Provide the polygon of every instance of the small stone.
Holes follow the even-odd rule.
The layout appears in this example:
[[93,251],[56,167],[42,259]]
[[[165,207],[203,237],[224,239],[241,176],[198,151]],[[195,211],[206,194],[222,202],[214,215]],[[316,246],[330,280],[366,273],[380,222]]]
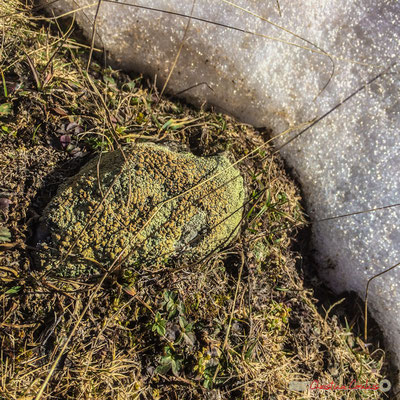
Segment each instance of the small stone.
[[[175,152],[164,146],[153,144],[137,144],[124,149],[126,164],[121,150],[103,154],[100,161],[100,175],[101,189],[98,185],[97,172],[98,157],[92,160],[76,175],[59,188],[57,194],[44,211],[43,219],[50,232],[51,247],[65,254],[73,243],[77,241],[71,253],[75,255],[60,263],[53,260],[50,264],[54,266],[57,274],[71,277],[99,273],[108,268],[120,254],[123,266],[128,268],[146,265],[155,268],[162,266],[170,257],[183,257],[192,263],[228,244],[236,235],[241,219],[245,193],[243,179],[225,155],[198,157],[186,152]],[[106,197],[94,217],[90,220],[93,211],[102,201]],[[89,226],[81,231],[90,219]]]

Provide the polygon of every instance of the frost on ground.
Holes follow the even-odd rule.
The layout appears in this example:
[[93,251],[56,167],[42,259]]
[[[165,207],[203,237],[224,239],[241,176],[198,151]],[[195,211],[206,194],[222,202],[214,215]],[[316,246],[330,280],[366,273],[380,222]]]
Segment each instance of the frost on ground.
[[[190,88],[182,94],[191,101],[199,103],[205,100],[247,122],[272,128],[276,134],[289,125],[307,121],[323,114],[392,64],[399,57],[400,24],[400,3],[394,0],[385,2],[365,1],[301,1],[257,2],[245,0],[235,2],[198,0],[195,4],[182,51],[168,85],[170,91],[177,93]],[[281,150],[283,155],[299,176],[313,222],[314,246],[317,250],[321,275],[335,291],[354,290],[363,296],[368,279],[400,261],[400,209],[396,207],[320,222],[321,219],[399,203],[400,179],[398,164],[400,150],[399,129],[400,116],[398,66],[393,65],[391,69],[311,129]],[[134,2],[123,0],[124,5],[107,2],[101,4],[97,27],[96,44],[108,50],[115,66],[156,75],[158,83],[164,82],[173,64],[188,21],[186,17],[125,5]],[[375,317],[382,326],[392,349],[400,349],[400,323],[397,316],[400,305],[400,269],[395,269],[371,282],[369,303]],[[187,15],[191,14],[192,2],[136,1],[135,4]],[[89,36],[96,7],[90,7],[77,14],[78,21]],[[65,11],[90,4],[89,0],[64,0],[53,6]],[[206,20],[225,25],[210,24]]]

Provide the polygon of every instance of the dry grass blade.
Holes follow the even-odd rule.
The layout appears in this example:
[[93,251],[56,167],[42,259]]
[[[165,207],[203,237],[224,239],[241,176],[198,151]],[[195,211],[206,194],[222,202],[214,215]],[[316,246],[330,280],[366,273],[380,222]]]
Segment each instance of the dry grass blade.
[[[92,293],[89,298],[83,310],[79,316],[65,342],[58,354],[50,369],[35,398],[35,400],[40,400],[61,358],[64,354],[70,342],[74,336],[82,320],[92,303],[94,299],[105,280],[109,274],[115,267],[119,259],[119,256],[111,265],[108,271],[104,274]],[[120,256],[126,251],[123,249]]]
[[[320,91],[314,99],[315,100],[324,91],[331,81],[334,75],[335,71],[335,65],[332,56],[327,53],[327,52],[311,41],[282,26],[277,24],[270,20],[253,12],[227,0],[221,0],[221,1],[257,18],[270,24],[283,31],[288,33],[293,36],[305,42],[314,47],[326,55],[329,59],[332,65],[332,69],[329,78],[324,85],[320,90]],[[279,14],[281,13],[280,9],[279,2],[277,2]]]
[[[77,8],[71,11],[64,13],[63,14],[51,17],[31,17],[32,20],[36,20],[40,21],[40,20],[44,21],[61,19],[69,16],[75,14],[80,11],[91,8],[98,5],[98,0],[97,1],[87,5],[80,7]],[[51,2],[52,5],[55,2]],[[46,4],[45,7],[47,6]]]
[[321,116],[317,118],[306,128],[294,136],[289,140],[283,144],[279,146],[276,150],[277,153],[283,148],[299,137],[321,121],[333,112],[338,109],[351,99],[370,85],[377,80],[390,72],[390,71],[397,63],[393,63],[367,82],[354,91],[343,100],[341,101]]
[[[225,351],[228,341],[232,325],[232,321],[234,316],[237,299],[240,285],[241,285],[241,279],[245,262],[243,252],[241,252],[241,263],[237,282],[231,310],[229,317],[228,324],[226,329],[225,338],[222,347],[222,351]],[[213,377],[213,382],[214,382],[219,372],[220,368],[220,364],[218,364]]]
[[364,300],[365,304],[364,313],[364,337],[365,341],[367,340],[368,326],[367,327],[368,309],[368,295],[370,283],[375,279],[383,275],[400,266],[400,262],[394,265],[375,275],[368,280],[365,291],[365,295]]
[[98,2],[94,18],[93,22],[92,31],[92,36],[90,42],[90,51],[87,66],[86,71],[89,71],[90,64],[92,59],[94,46],[96,32],[97,24],[97,20],[101,5],[102,0],[98,0]]
[[373,212],[384,210],[400,206],[400,203],[395,203],[397,204],[393,204],[380,207],[376,207],[364,210],[339,215],[330,217],[323,218],[315,221],[314,223],[316,223],[333,220],[341,218],[344,218],[357,215]]
[[[103,0],[104,2],[116,4],[123,6],[133,7],[151,11],[163,13],[182,17],[191,19],[197,21],[229,29],[243,33],[278,42],[302,49],[312,53],[323,55],[339,61],[343,61],[348,63],[353,64],[377,68],[384,68],[380,65],[376,65],[346,58],[327,53],[323,51],[305,46],[279,38],[270,36],[225,24],[219,22],[213,21],[198,17],[176,12],[161,9],[152,7],[145,6],[129,3],[121,3],[116,0]],[[69,14],[77,11],[71,11]]]
[[[173,63],[171,69],[168,74],[167,78],[162,88],[160,95],[161,98],[166,88],[178,61],[180,55],[186,39],[189,29],[191,21],[191,18],[189,18],[186,25],[183,37],[179,46],[179,48]],[[193,0],[190,16],[192,16],[195,6],[196,0]]]
[[28,54],[25,54],[29,65],[31,69],[33,76],[35,80],[37,89],[40,90],[42,89],[42,83],[37,70],[31,58]]

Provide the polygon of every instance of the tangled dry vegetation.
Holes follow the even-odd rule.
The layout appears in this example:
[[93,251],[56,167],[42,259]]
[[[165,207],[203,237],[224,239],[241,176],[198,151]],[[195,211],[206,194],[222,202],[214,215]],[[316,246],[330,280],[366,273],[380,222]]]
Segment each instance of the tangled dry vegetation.
[[[313,297],[313,290],[303,284],[303,268],[300,257],[291,250],[296,233],[305,225],[298,190],[287,176],[277,155],[266,145],[252,154],[253,150],[267,141],[267,133],[236,122],[231,118],[161,98],[155,88],[141,76],[130,76],[92,62],[87,73],[88,48],[74,40],[74,23],[45,18],[22,1],[0,0],[1,53],[0,60],[1,87],[0,100],[0,230],[0,342],[0,398],[9,399],[250,399],[340,398],[343,394],[329,391],[297,392],[289,390],[289,382],[318,380],[322,383],[378,382],[385,373],[384,353],[375,346],[367,347],[353,331],[360,321],[356,318],[345,326],[339,316],[324,310]],[[194,266],[177,261],[161,270],[137,269],[94,279],[65,279],[44,271],[35,264],[35,232],[40,215],[60,184],[73,175],[96,153],[116,149],[138,139],[155,142],[166,140],[187,146],[194,154],[208,155],[227,150],[237,159],[249,155],[239,166],[247,186],[248,196],[239,237],[228,247]],[[347,399],[380,398],[379,392],[361,390],[346,392]]]

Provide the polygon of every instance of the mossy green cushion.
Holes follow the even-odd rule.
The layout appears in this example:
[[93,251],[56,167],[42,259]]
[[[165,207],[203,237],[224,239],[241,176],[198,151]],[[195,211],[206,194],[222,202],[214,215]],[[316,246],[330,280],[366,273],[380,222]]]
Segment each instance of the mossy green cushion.
[[[50,265],[62,276],[73,276],[93,274],[109,267],[122,250],[126,248],[122,258],[124,267],[144,265],[158,267],[172,257],[183,257],[190,261],[198,260],[232,240],[236,233],[241,219],[244,194],[243,180],[238,170],[234,168],[225,155],[198,157],[186,152],[175,152],[164,146],[153,144],[136,144],[123,150],[127,161],[120,150],[103,154],[100,160],[98,177],[97,170],[99,156],[92,160],[75,176],[63,185],[44,212],[44,218],[51,235],[51,247],[65,254],[70,246],[78,239],[69,257],[61,263],[53,261]],[[106,198],[98,209],[87,228],[83,228],[106,194]]]

